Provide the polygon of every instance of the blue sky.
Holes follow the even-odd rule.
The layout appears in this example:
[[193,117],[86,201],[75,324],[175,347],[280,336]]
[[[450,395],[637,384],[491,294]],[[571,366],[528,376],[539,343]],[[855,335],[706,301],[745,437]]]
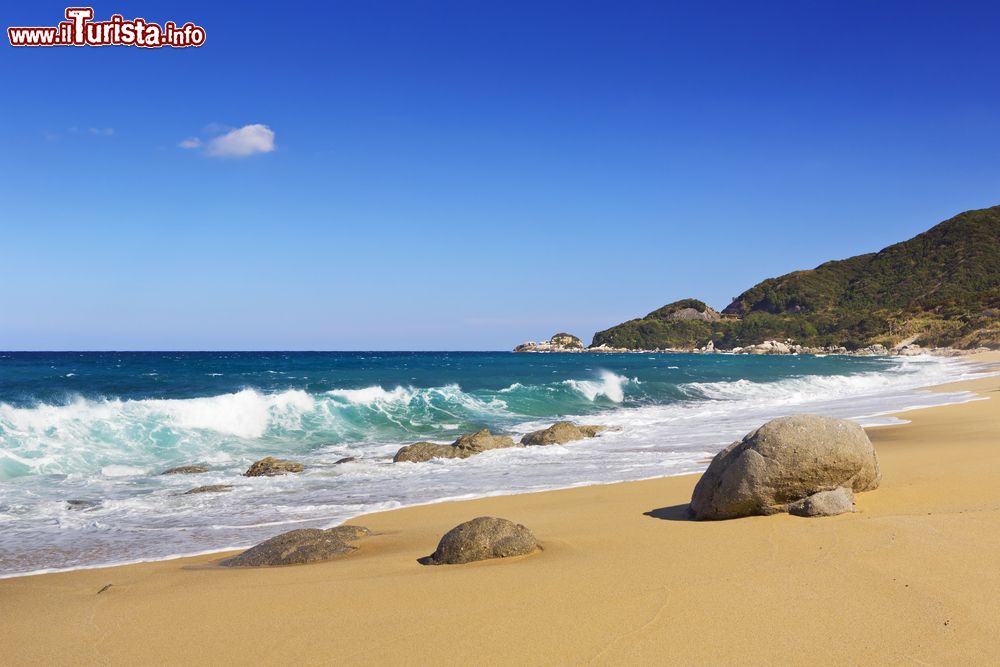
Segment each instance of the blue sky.
[[[97,20],[114,14],[205,26],[208,41],[199,49],[74,48],[0,49],[0,349],[503,349],[565,329],[582,337],[681,297],[696,296],[719,308],[761,278],[884,247],[963,210],[1000,204],[1000,63],[995,47],[1000,10],[993,3],[747,2],[333,2],[318,3],[97,3]],[[257,124],[273,131],[273,150],[236,158],[210,154],[225,133]],[[3,25],[56,25],[66,4],[35,2],[5,8]]]

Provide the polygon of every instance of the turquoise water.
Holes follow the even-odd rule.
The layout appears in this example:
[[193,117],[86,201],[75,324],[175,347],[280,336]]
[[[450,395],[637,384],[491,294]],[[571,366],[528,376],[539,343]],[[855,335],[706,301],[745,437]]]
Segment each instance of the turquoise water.
[[[704,466],[699,462],[769,417],[810,410],[876,423],[886,411],[969,398],[958,394],[930,394],[917,389],[971,372],[951,360],[642,354],[362,353],[0,353],[0,575],[156,558],[247,545],[294,527],[331,525],[369,510],[442,500],[693,472]],[[480,427],[517,436],[565,417],[622,427],[622,431],[570,446],[497,451],[464,461],[391,464],[391,456],[399,446],[419,439],[446,442]],[[290,457],[309,466],[303,475],[264,479],[240,476],[252,461],[267,455]],[[158,476],[165,468],[189,464],[208,465],[212,472],[194,476]],[[183,490],[206,484],[233,484],[232,493],[182,496]],[[332,465],[345,455],[359,458],[354,464]]]

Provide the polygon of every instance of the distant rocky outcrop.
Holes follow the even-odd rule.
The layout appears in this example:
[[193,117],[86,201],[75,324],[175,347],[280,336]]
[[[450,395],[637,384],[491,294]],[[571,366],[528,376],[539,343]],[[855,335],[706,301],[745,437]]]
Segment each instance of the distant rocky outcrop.
[[646,319],[670,321],[698,321],[713,322],[722,319],[721,314],[698,299],[684,299],[666,305],[646,315]]
[[493,435],[489,430],[484,428],[477,432],[461,436],[453,443],[448,445],[426,442],[420,442],[400,448],[394,457],[393,462],[423,462],[437,458],[459,458],[463,459],[490,450],[517,446],[511,438],[507,436]]
[[602,431],[607,430],[607,426],[599,425],[577,425],[567,421],[560,421],[545,429],[529,433],[522,437],[521,444],[527,446],[539,446],[557,444],[565,444],[572,441],[594,437]]
[[189,465],[187,466],[181,466],[169,469],[161,473],[161,475],[188,474],[195,474],[206,473],[210,470],[207,467],[194,465]]
[[284,533],[259,544],[232,558],[222,561],[221,565],[229,567],[262,567],[312,563],[325,561],[351,552],[358,548],[352,544],[371,533],[368,529],[360,526],[340,526],[332,529],[299,529]]
[[291,473],[298,473],[304,470],[303,464],[285,460],[277,459],[270,456],[253,463],[250,467],[243,475],[248,477],[265,476],[273,476]]
[[537,540],[529,529],[522,525],[505,519],[493,517],[479,517],[454,527],[442,537],[435,551],[431,556],[421,559],[420,563],[429,565],[458,564],[490,559],[510,557],[530,554],[538,548]]
[[577,352],[585,350],[581,339],[568,333],[556,333],[549,340],[540,342],[527,342],[517,346],[514,350],[516,352]]
[[[772,420],[717,454],[695,487],[690,507],[695,519],[726,519],[759,514],[764,515],[788,511],[790,505],[813,496],[807,506],[829,508],[838,498],[814,495],[844,487],[857,493],[877,488],[881,477],[877,455],[867,435],[860,426],[850,421],[813,415],[797,415]],[[802,507],[802,512],[811,511],[806,507]]]

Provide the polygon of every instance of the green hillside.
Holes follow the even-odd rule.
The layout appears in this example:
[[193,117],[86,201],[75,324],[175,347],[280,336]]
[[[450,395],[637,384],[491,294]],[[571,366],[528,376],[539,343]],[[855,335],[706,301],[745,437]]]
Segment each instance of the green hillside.
[[843,346],[852,349],[876,343],[889,346],[916,336],[916,343],[926,346],[1000,347],[1000,207],[965,212],[911,239],[870,254],[825,263],[815,268],[765,280],[744,292],[722,311],[722,320],[669,320],[663,314],[693,307],[705,311],[704,303],[690,299],[669,304],[645,316],[596,333],[593,344],[639,349],[700,347],[712,341],[722,349],[753,344],[769,339],[790,339],[805,346]]

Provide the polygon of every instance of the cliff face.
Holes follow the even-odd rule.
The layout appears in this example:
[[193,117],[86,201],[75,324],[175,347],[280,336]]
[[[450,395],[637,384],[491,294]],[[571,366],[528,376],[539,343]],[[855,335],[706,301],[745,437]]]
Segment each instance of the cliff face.
[[[593,344],[637,349],[702,347],[712,340],[717,347],[727,348],[757,344],[769,339],[790,340],[808,346],[843,346],[852,349],[874,344],[894,345],[906,339],[924,346],[1000,347],[1000,206],[965,212],[911,239],[879,251],[768,279],[746,290],[722,311],[722,317],[699,301],[691,299],[669,304],[637,320],[632,320],[595,334]],[[670,317],[684,311],[685,317]]]

